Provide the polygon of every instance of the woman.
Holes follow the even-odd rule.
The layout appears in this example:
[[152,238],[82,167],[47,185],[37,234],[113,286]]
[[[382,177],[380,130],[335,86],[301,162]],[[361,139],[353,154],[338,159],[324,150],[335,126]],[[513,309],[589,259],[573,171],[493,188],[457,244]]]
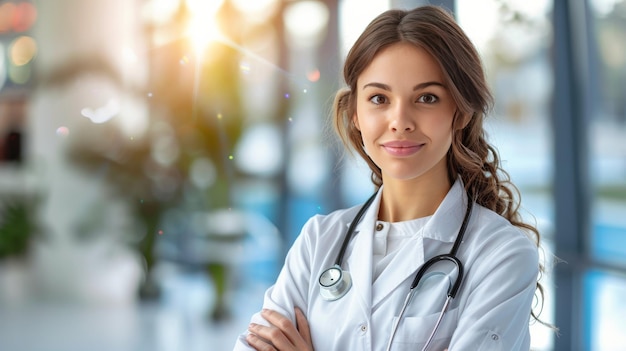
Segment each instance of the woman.
[[[540,268],[538,257],[539,234],[533,226],[522,222],[518,212],[517,191],[501,168],[496,150],[486,142],[482,122],[492,103],[479,56],[470,41],[448,13],[437,7],[427,6],[408,11],[388,10],[370,23],[349,52],[344,66],[344,77],[348,87],[336,94],[334,122],[340,138],[369,164],[377,191],[368,204],[313,217],[306,224],[287,256],[276,283],[266,292],[263,311],[254,315],[248,331],[238,338],[235,350],[421,350],[530,350],[529,321],[534,293],[541,288],[537,281]],[[417,271],[432,257],[453,252],[464,268],[462,273],[451,258],[440,259],[422,274],[416,289],[411,289]],[[333,276],[323,272],[336,263],[349,279],[339,288],[340,270]],[[452,299],[447,296],[463,272],[458,293]],[[347,235],[346,248],[341,259],[336,259]]]

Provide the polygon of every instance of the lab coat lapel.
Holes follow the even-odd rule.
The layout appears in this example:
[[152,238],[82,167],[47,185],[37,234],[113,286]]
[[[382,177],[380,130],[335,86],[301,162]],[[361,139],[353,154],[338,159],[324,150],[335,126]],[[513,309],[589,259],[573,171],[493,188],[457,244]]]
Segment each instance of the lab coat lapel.
[[[385,270],[378,278],[373,287],[373,306],[375,306],[409,278],[409,282],[406,286],[407,291],[417,271],[426,260],[438,254],[447,253],[455,239],[464,215],[466,197],[464,196],[463,183],[459,178],[455,183],[431,218],[422,229],[415,233],[415,237],[402,247],[398,253]],[[428,248],[425,248],[425,238],[428,242]]]
[[352,288],[357,295],[360,303],[366,315],[370,315],[372,303],[372,266],[374,227],[377,217],[380,200],[381,192],[379,191],[378,195],[369,208],[356,228],[356,232],[353,238],[354,245],[351,252],[347,256],[348,268],[352,276],[353,284]]
[[[396,289],[409,278],[412,280],[415,273],[424,262],[424,245],[422,233],[416,233],[416,236],[409,241],[406,245],[404,245],[375,282],[373,286],[373,298],[372,306],[375,306]],[[410,283],[406,285],[407,292]]]
[[[351,252],[346,253],[348,268],[353,280],[353,287],[366,314],[370,314],[372,306],[376,305],[408,279],[412,280],[415,273],[424,262],[426,253],[429,258],[440,251],[442,246],[452,243],[460,226],[464,213],[466,199],[463,188],[463,184],[459,177],[433,216],[424,227],[409,244],[405,245],[377,280],[375,284],[372,284],[373,268],[373,246],[374,228],[377,220],[382,191],[380,191],[357,227],[353,239],[354,245]],[[425,254],[424,238],[429,239],[429,248]]]

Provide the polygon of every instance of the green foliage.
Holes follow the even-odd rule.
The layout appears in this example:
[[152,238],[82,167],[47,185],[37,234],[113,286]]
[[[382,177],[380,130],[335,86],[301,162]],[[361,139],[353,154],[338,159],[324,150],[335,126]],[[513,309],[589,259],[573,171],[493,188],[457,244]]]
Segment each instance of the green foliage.
[[35,209],[36,205],[34,201],[24,196],[15,196],[0,201],[0,259],[25,256],[28,252],[31,241],[37,232],[37,227],[35,213]]

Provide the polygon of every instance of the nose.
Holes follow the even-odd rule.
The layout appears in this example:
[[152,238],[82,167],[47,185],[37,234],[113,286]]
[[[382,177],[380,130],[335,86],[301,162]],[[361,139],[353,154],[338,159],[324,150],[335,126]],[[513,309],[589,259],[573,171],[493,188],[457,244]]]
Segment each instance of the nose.
[[399,103],[395,107],[391,112],[389,128],[394,132],[411,132],[415,130],[416,126],[415,122],[411,113],[410,112],[410,107],[405,104]]

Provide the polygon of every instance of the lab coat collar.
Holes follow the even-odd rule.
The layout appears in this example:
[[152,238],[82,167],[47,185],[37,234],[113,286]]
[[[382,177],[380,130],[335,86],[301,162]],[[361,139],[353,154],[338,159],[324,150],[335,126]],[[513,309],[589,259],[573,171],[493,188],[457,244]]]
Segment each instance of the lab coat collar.
[[[431,218],[426,224],[423,230],[424,237],[444,242],[454,242],[463,221],[467,207],[468,198],[462,180],[459,176],[436,211]],[[373,229],[377,220],[383,187],[381,187],[371,205],[356,229],[358,231],[369,230],[369,233],[373,233]]]
[[[454,242],[465,213],[467,197],[460,177],[454,184],[434,214],[421,231],[421,235],[416,236],[413,244],[404,246],[393,261],[388,266],[388,272],[383,273],[377,280],[375,284],[372,283],[373,274],[372,259],[374,230],[378,215],[382,191],[378,191],[376,197],[357,227],[353,240],[355,240],[353,251],[349,256],[348,262],[353,279],[354,288],[359,296],[359,302],[367,313],[403,282],[413,275],[424,262],[424,237],[443,242]],[[405,257],[413,258],[407,261]]]
[[468,199],[463,182],[459,177],[453,185],[444,199],[430,220],[426,224],[423,230],[423,237],[444,242],[454,242],[461,226],[467,209],[467,203]]

